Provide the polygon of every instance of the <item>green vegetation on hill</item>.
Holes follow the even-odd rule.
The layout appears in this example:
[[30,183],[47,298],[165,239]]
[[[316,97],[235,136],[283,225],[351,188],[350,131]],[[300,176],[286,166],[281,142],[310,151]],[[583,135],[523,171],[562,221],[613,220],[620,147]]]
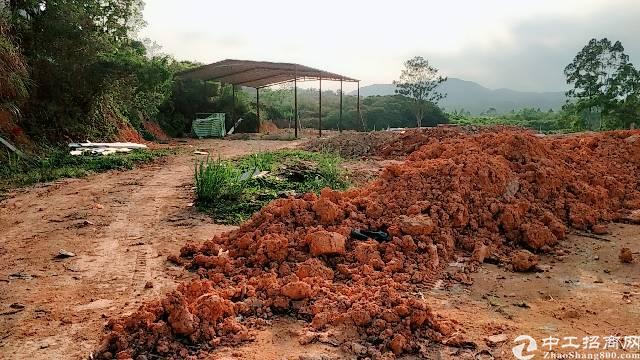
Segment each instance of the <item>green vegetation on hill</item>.
[[[131,127],[148,139],[154,138],[143,126],[144,120],[157,120],[170,135],[180,136],[188,134],[191,121],[198,112],[231,112],[231,88],[200,82],[183,82],[174,78],[175,73],[197,64],[176,61],[170,56],[153,54],[150,40],[139,41],[132,36],[144,23],[142,19],[143,0],[62,0],[56,1],[26,0],[9,2],[6,6],[0,7],[0,86],[0,108],[9,108],[17,117],[18,123],[33,140],[51,144],[89,139],[93,141],[112,140],[130,133]],[[250,107],[241,94],[235,114],[248,118]],[[9,80],[11,86],[5,86],[5,79]]]
[[505,114],[486,113],[482,115],[473,115],[463,112],[454,112],[448,114],[450,123],[461,125],[476,125],[480,126],[487,125],[504,125],[524,127],[529,128],[546,133],[558,133],[576,131],[582,130],[577,125],[577,116],[573,110],[552,111],[554,110],[544,111],[537,109],[522,109],[522,110]]

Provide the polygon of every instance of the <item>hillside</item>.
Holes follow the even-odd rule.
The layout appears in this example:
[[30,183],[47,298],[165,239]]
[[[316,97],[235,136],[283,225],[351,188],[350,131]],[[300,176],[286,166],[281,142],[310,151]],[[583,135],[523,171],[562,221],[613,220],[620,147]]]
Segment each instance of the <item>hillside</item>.
[[[503,113],[524,108],[539,108],[545,110],[552,109],[559,110],[566,100],[563,92],[526,92],[507,89],[498,89],[494,90],[484,87],[477,83],[456,78],[449,78],[441,87],[441,91],[447,93],[447,97],[439,103],[446,111],[450,111],[463,109],[474,114],[479,114],[493,106],[499,113]],[[364,96],[393,95],[396,87],[392,84],[374,84],[360,88],[360,94]],[[357,95],[355,91],[348,95]]]

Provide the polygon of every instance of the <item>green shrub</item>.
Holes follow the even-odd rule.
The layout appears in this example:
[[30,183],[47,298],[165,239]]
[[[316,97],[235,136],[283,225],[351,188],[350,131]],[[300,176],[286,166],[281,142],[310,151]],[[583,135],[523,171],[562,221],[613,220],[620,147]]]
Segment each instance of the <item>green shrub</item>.
[[[340,165],[341,159],[337,155],[296,150],[282,150],[278,151],[256,153],[234,160],[226,161],[209,159],[196,163],[195,174],[196,192],[199,209],[212,213],[216,220],[223,223],[240,223],[269,202],[280,197],[319,191],[326,187],[334,189],[346,189],[348,185]],[[268,175],[259,177],[251,176],[262,171],[268,171]]]
[[195,176],[196,192],[198,201],[204,204],[215,205],[221,201],[230,201],[239,200],[242,196],[246,186],[246,182],[241,179],[241,171],[231,163],[220,159],[214,160],[208,159],[196,163],[195,170]]
[[129,153],[118,153],[104,156],[98,155],[72,156],[66,150],[55,150],[45,157],[32,159],[22,159],[12,155],[7,160],[8,166],[0,166],[0,191],[9,188],[56,180],[61,178],[82,177],[95,172],[102,172],[110,170],[124,170],[133,169],[137,164],[149,162],[159,157],[170,155],[171,150],[136,150]]

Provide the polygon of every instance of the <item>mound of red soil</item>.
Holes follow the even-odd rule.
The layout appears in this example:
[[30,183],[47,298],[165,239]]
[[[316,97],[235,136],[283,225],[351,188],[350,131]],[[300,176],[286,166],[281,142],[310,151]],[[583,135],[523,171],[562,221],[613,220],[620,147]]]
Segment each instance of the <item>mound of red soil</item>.
[[507,126],[492,126],[488,127],[447,125],[436,127],[388,131],[366,132],[349,132],[337,136],[313,139],[303,144],[304,149],[310,151],[327,151],[336,153],[346,158],[379,157],[389,159],[402,159],[421,147],[433,141],[437,141],[462,135],[471,135],[481,133],[488,133],[505,130],[526,131],[521,129]]
[[[534,256],[523,259],[516,251],[546,252],[564,238],[569,227],[587,230],[597,224],[626,216],[640,205],[640,140],[632,138],[639,132],[613,132],[562,138],[540,138],[521,130],[482,130],[472,134],[451,134],[445,129],[441,138],[407,134],[398,144],[426,143],[408,156],[405,162],[387,167],[379,178],[365,187],[338,192],[325,189],[319,196],[308,194],[301,198],[280,199],[269,204],[236,230],[217,236],[203,244],[187,244],[181,251],[182,260],[201,275],[202,279],[185,283],[161,300],[146,304],[133,314],[110,322],[111,331],[99,352],[125,357],[152,354],[170,358],[187,357],[198,347],[204,349],[249,339],[249,328],[277,314],[290,314],[309,321],[314,330],[336,325],[353,326],[359,333],[370,357],[419,351],[420,339],[451,342],[451,334],[461,331],[454,322],[439,317],[430,310],[429,299],[417,295],[439,277],[444,265],[461,254],[476,262],[490,256],[518,266],[526,262],[536,265]],[[389,240],[360,240],[350,236],[353,229],[379,230],[389,234]],[[391,154],[404,151],[394,145]]]

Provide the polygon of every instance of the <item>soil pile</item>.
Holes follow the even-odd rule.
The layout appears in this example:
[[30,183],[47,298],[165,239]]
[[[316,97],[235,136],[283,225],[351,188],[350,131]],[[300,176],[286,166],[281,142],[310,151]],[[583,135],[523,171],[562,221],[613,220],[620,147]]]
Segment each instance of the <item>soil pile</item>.
[[434,140],[440,141],[444,139],[462,135],[469,135],[481,133],[487,133],[505,130],[526,131],[512,127],[504,126],[480,127],[476,126],[445,126],[437,127],[391,131],[365,132],[366,133],[357,132],[345,133],[337,136],[313,139],[303,145],[304,150],[315,151],[326,151],[336,153],[346,158],[379,157],[389,159],[401,159]]
[[[379,358],[407,352],[420,352],[426,339],[453,345],[465,342],[457,323],[433,313],[422,291],[429,288],[449,261],[461,255],[476,265],[489,257],[512,265],[521,272],[535,265],[535,254],[548,251],[566,236],[569,227],[587,230],[598,224],[627,216],[632,210],[640,208],[640,141],[636,132],[613,132],[563,138],[540,138],[523,131],[496,129],[470,134],[451,134],[445,129],[441,138],[431,136],[402,163],[387,167],[379,178],[365,187],[339,192],[326,189],[319,194],[273,201],[237,229],[201,244],[187,244],[176,259],[200,274],[202,279],[185,283],[164,298],[144,305],[130,316],[110,321],[111,331],[99,351],[103,355],[124,358],[150,354],[183,358],[193,355],[194,351],[250,339],[249,329],[278,314],[290,314],[309,321],[311,329],[320,330],[328,326],[344,326],[356,328],[363,346],[358,355]],[[402,140],[406,144],[423,141],[419,136]],[[468,275],[460,272],[453,277],[463,282]]]
[[319,138],[314,138],[303,145],[304,149],[310,151],[316,151],[320,152],[325,151],[339,154],[342,158],[360,158],[362,157],[376,155],[379,149],[385,145],[404,135],[400,132],[394,131],[380,131],[378,132],[368,132],[364,133],[354,132],[346,132],[338,136]]

